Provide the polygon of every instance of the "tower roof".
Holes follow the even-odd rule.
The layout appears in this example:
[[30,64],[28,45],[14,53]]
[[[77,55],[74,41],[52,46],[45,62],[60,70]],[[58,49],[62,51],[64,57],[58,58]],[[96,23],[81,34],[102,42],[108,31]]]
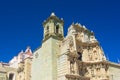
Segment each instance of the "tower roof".
[[44,25],[51,20],[53,20],[57,22],[64,23],[63,19],[59,19],[55,14],[53,11],[50,16],[45,20],[44,19],[43,25]]

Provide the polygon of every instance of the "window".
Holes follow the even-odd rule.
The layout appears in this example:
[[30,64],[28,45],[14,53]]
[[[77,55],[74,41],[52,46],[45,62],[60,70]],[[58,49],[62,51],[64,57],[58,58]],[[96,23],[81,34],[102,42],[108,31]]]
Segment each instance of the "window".
[[49,26],[47,26],[47,32],[49,32]]
[[9,76],[9,80],[13,80],[14,74],[10,73]]
[[59,33],[59,25],[56,25],[56,33]]

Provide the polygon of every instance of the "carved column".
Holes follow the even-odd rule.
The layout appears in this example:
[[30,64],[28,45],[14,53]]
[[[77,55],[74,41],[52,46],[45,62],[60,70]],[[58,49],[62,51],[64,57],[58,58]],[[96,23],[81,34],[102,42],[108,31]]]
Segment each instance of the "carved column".
[[75,32],[73,36],[72,34],[74,46],[74,50],[77,51],[76,43],[76,39],[75,38],[76,34]]

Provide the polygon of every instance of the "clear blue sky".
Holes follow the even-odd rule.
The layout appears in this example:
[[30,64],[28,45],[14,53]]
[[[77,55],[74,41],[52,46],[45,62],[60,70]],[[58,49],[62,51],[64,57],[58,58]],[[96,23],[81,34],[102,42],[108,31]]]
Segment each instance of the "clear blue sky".
[[29,1],[23,0],[14,0],[16,1],[10,0],[1,0],[0,3],[0,61],[7,62],[14,56],[18,54],[22,49],[25,50],[27,46],[31,46],[32,50],[34,50],[41,45],[42,40],[43,36],[43,31],[42,22],[47,18],[48,18],[51,13],[51,12],[55,12],[58,17],[63,18],[65,23],[64,27],[65,33],[66,35],[67,29],[72,23],[73,22],[78,22],[85,25],[88,29],[93,30],[98,40],[103,48],[106,55],[107,56],[109,56],[109,60],[112,61],[117,62],[117,58],[119,58],[120,60],[120,4],[119,0],[37,0],[39,1],[33,0],[27,0]]

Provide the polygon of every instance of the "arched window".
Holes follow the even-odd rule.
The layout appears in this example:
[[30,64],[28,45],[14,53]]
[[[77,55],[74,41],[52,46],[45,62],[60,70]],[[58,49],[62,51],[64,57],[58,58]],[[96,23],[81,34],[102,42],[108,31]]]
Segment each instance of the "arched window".
[[14,75],[15,74],[11,73],[9,75],[9,80],[13,80]]
[[47,26],[47,32],[49,32],[49,26]]
[[59,25],[56,25],[56,33],[59,33]]

